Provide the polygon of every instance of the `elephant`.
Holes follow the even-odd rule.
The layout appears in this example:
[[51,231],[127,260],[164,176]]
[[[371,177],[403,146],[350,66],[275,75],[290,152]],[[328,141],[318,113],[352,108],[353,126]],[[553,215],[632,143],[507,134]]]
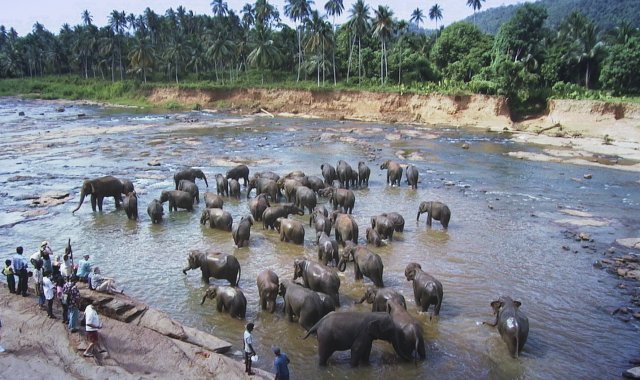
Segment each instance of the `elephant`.
[[413,189],[417,189],[419,173],[416,167],[415,166],[411,164],[407,166],[405,173],[407,184]]
[[134,191],[135,191],[133,182],[132,181],[125,179],[121,180],[121,181],[123,185],[123,193],[121,194],[128,194]]
[[178,190],[185,191],[189,193],[193,196],[196,203],[199,203],[199,190],[197,185],[193,182],[189,180],[180,180],[178,186]]
[[285,203],[277,206],[271,206],[266,208],[262,215],[263,229],[269,229],[267,228],[276,229],[274,224],[277,218],[281,217],[286,218],[289,214],[302,215],[305,213],[294,205],[289,203]]
[[278,184],[274,180],[266,178],[257,178],[253,177],[249,182],[247,190],[247,198],[249,198],[251,192],[255,187],[256,191],[256,197],[260,194],[265,194],[271,197],[271,201],[278,202],[279,195],[279,191]]
[[317,198],[315,192],[311,189],[305,186],[300,186],[296,188],[295,201],[296,206],[304,211],[306,207],[309,211],[310,214],[317,205]]
[[277,182],[280,178],[281,177],[277,174],[273,172],[268,171],[266,172],[259,172],[254,174],[253,178],[263,178],[270,179]]
[[302,181],[302,178],[307,176],[306,175],[303,171],[297,170],[295,171],[293,171],[284,176],[285,179],[297,179],[298,181]]
[[236,257],[232,255],[209,250],[205,251],[194,250],[189,253],[187,260],[187,264],[182,271],[185,275],[188,270],[200,268],[202,273],[202,282],[209,283],[209,277],[228,280],[232,287],[237,287],[241,276],[241,267]]
[[324,210],[319,209],[316,207],[310,217],[310,227],[312,224],[315,226],[316,236],[316,241],[317,243],[322,233],[326,234],[327,236],[330,235],[332,226],[331,220],[325,215],[326,209]]
[[413,359],[416,364],[418,355],[421,359],[426,359],[426,353],[423,332],[421,325],[406,309],[406,304],[405,306],[390,299],[387,305],[387,310],[391,317],[394,323],[396,331],[396,338],[393,343],[396,353],[405,360]]
[[358,187],[364,187],[362,186],[368,187],[368,183],[370,175],[370,169],[363,160],[358,163]]
[[408,264],[405,270],[405,276],[408,281],[413,281],[413,286],[415,302],[422,312],[428,312],[430,305],[434,305],[435,308],[432,316],[438,316],[439,314],[443,298],[443,288],[441,282],[436,279],[422,270],[420,264],[413,262]]
[[352,350],[350,362],[351,366],[356,366],[361,363],[368,363],[373,341],[379,339],[393,343],[395,339],[395,327],[391,316],[385,312],[352,312],[333,312],[328,314],[309,329],[303,340],[312,334],[317,334],[318,345],[319,365],[326,366],[328,358],[336,351]]
[[391,160],[387,160],[380,166],[380,170],[387,169],[387,184],[392,185],[397,184],[397,186],[400,186],[400,182],[402,177],[403,168],[396,162]]
[[347,240],[348,241],[353,241],[356,245],[358,241],[358,236],[359,232],[357,223],[352,215],[337,213],[339,212],[334,211],[332,215],[332,223],[334,227],[336,241],[344,247]]
[[256,281],[260,300],[260,309],[269,311],[270,313],[274,313],[276,308],[276,300],[279,290],[279,279],[276,273],[271,270],[267,269],[258,274]]
[[161,222],[164,214],[163,205],[159,200],[155,199],[153,199],[148,206],[147,211],[147,212],[151,219],[153,224]]
[[301,180],[302,185],[307,187],[311,189],[316,193],[320,190],[325,188],[326,186],[323,180],[323,179],[320,178],[316,176],[306,176],[308,177],[304,177],[302,181]]
[[365,246],[360,246],[348,241],[341,255],[338,265],[338,270],[344,272],[350,259],[354,261],[355,280],[361,280],[365,276],[372,280],[375,286],[382,288],[384,287],[383,278],[383,272],[384,266],[379,255],[370,251]]
[[379,247],[382,245],[382,240],[380,236],[376,230],[370,227],[369,226],[366,230],[366,235],[367,243]]
[[102,212],[103,201],[105,197],[113,197],[115,202],[116,208],[120,208],[120,204],[122,201],[122,195],[124,191],[123,183],[115,177],[111,176],[105,176],[84,181],[81,190],[79,204],[71,213],[75,213],[82,205],[86,195],[90,195],[92,209],[95,213],[97,205],[99,211]]
[[336,306],[340,307],[339,295],[340,279],[336,272],[324,265],[305,259],[294,259],[294,281],[298,278],[302,278],[304,286],[312,290],[322,292],[330,296]]
[[339,182],[339,187],[349,189],[349,185],[352,180],[353,170],[351,166],[346,162],[340,159],[337,164],[336,169],[337,178]]
[[421,202],[419,206],[417,217],[417,222],[421,214],[426,212],[428,215],[426,224],[430,227],[432,224],[432,218],[440,221],[444,229],[448,229],[448,225],[450,220],[451,214],[450,210],[448,206],[441,202],[433,201],[427,202]]
[[397,232],[403,232],[405,223],[405,221],[402,215],[396,212],[392,212],[388,213],[384,213],[380,216],[384,216],[391,221],[394,227],[394,231]]
[[355,302],[357,304],[363,303],[365,301],[370,304],[372,304],[372,312],[387,312],[388,310],[387,305],[389,301],[393,301],[402,306],[406,309],[406,302],[404,296],[391,288],[380,288],[373,286],[368,286],[363,296],[360,300]]
[[328,295],[322,292],[315,291],[317,292],[315,293],[319,296],[323,306],[322,314],[323,316],[327,314],[336,310],[336,306],[332,298]]
[[189,211],[193,211],[193,207],[194,199],[193,195],[187,192],[179,190],[175,190],[167,191],[166,190],[161,192],[160,202],[165,203],[163,202],[169,201],[169,211],[177,211],[179,207],[185,209]]
[[253,225],[253,220],[252,216],[246,216],[242,217],[238,225],[235,226],[232,231],[232,235],[235,245],[239,248],[250,245],[249,244],[251,226]]
[[228,211],[216,208],[209,209],[208,208],[203,210],[201,215],[200,222],[203,225],[209,222],[209,227],[231,232],[232,231],[233,219],[231,215]]
[[174,189],[178,190],[179,182],[180,180],[185,179],[189,180],[195,183],[196,178],[202,179],[205,181],[206,187],[208,187],[208,183],[205,175],[201,169],[188,168],[190,169],[181,170],[174,175],[174,180],[176,188]]
[[217,193],[218,195],[222,195],[229,196],[228,180],[226,178],[223,174],[219,173],[215,175],[217,188]]
[[240,197],[240,191],[241,191],[239,182],[237,180],[233,179],[228,179],[228,184],[229,196],[232,197],[239,199]]
[[301,181],[297,179],[287,178],[285,177],[280,179],[277,183],[278,188],[282,190],[287,201],[288,202],[295,202],[296,196],[296,192],[298,187],[303,186]]
[[263,193],[264,194],[258,194],[256,198],[249,200],[249,206],[250,212],[252,216],[255,221],[262,221],[262,215],[267,207],[271,206],[269,201],[267,195]]
[[300,222],[296,220],[288,219],[285,217],[278,217],[274,223],[275,228],[279,233],[280,241],[289,242],[293,242],[294,244],[303,245],[304,243],[304,236],[305,234],[304,225]]
[[227,180],[232,179],[238,181],[242,178],[244,183],[244,187],[248,187],[249,175],[249,168],[245,165],[241,164],[234,167],[227,171],[226,176]]
[[521,352],[527,340],[529,329],[529,322],[527,316],[518,308],[522,305],[520,301],[515,301],[507,296],[502,296],[497,300],[490,303],[496,318],[494,322],[482,322],[493,327],[497,326],[500,335],[507,345],[510,355],[514,358],[518,358],[519,353]]
[[137,195],[134,190],[126,195],[123,201],[123,207],[129,220],[138,220],[138,214]]
[[322,172],[323,179],[326,186],[333,186],[334,181],[338,179],[337,175],[336,170],[333,166],[327,163],[323,163],[320,167]]
[[327,187],[319,192],[320,195],[329,197],[329,201],[333,206],[333,210],[339,209],[345,213],[351,214],[353,210],[355,203],[355,195],[353,191],[348,189],[338,189],[331,187]]
[[241,290],[237,287],[225,286],[210,285],[205,292],[202,299],[201,306],[205,301],[207,297],[212,300],[217,297],[217,301],[216,308],[218,312],[226,311],[234,318],[243,319],[245,318],[247,301],[245,296]]
[[280,282],[279,294],[284,298],[284,313],[291,323],[295,315],[298,319],[298,323],[306,330],[308,330],[324,316],[324,305],[319,295],[315,292],[289,280],[284,280]]
[[393,239],[393,234],[395,230],[393,222],[386,217],[387,216],[379,215],[371,218],[371,228],[375,229],[379,235],[381,239],[387,239],[391,242]]
[[223,199],[220,195],[210,192],[205,192],[204,195],[204,199],[206,208],[218,208],[222,209],[224,204],[224,200]]
[[325,266],[332,262],[334,266],[337,266],[339,261],[338,244],[335,240],[332,239],[323,231],[319,232],[318,247],[318,260]]

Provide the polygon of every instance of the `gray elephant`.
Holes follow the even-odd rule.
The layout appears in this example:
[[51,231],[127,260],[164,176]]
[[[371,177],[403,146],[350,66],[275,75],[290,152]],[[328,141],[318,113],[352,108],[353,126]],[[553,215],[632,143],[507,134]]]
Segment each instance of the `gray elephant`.
[[527,317],[519,308],[522,302],[513,300],[507,296],[502,296],[497,300],[490,303],[496,318],[494,322],[482,322],[493,327],[497,326],[500,335],[507,345],[509,353],[512,357],[517,358],[519,354],[522,350],[527,340],[529,329],[529,322]]
[[352,215],[344,214],[339,213],[334,211],[332,215],[332,224],[334,225],[334,229],[335,237],[336,241],[344,247],[347,241],[352,241],[357,244],[358,240],[359,230],[358,225],[355,219]]
[[280,176],[276,173],[268,171],[264,172],[261,172],[255,173],[253,177],[251,178],[263,178],[270,179],[277,182],[280,178]]
[[325,366],[329,357],[336,351],[351,350],[350,366],[368,363],[373,341],[379,339],[393,343],[395,339],[395,328],[392,318],[388,313],[378,312],[374,313],[366,312],[333,312],[328,314],[309,329],[303,340],[312,334],[317,334],[318,346],[319,365]]
[[324,183],[323,179],[320,178],[316,176],[305,176],[302,181],[302,185],[307,187],[311,189],[316,193],[320,190],[326,187],[325,183]]
[[382,244],[382,240],[376,229],[369,227],[366,229],[366,237],[367,243],[373,245],[379,248]]
[[280,287],[279,294],[284,298],[284,315],[293,323],[294,317],[298,317],[298,322],[305,330],[309,330],[317,322],[324,316],[324,305],[318,294],[312,290],[306,288],[289,280],[284,280],[280,282]]
[[392,221],[387,218],[387,217],[382,215],[378,215],[371,218],[371,228],[375,229],[376,231],[382,239],[387,239],[391,242],[393,239],[393,234],[395,230],[395,227]]
[[245,165],[241,164],[234,167],[227,171],[226,176],[227,179],[233,179],[237,181],[238,181],[242,178],[244,181],[244,187],[248,187],[249,175],[249,168]]
[[419,206],[417,217],[417,222],[421,214],[426,212],[428,215],[426,224],[431,227],[432,224],[432,219],[439,220],[445,230],[446,228],[447,230],[451,215],[451,212],[448,206],[441,202],[433,201],[427,202],[421,202]]
[[304,243],[304,236],[305,234],[304,225],[300,222],[296,220],[288,219],[285,217],[278,217],[274,223],[275,228],[279,233],[280,241],[287,242],[293,242],[294,244],[303,245]]
[[267,269],[258,274],[256,281],[260,302],[261,310],[266,310],[274,314],[276,307],[276,300],[279,290],[279,279],[276,273],[271,270]]
[[272,202],[278,202],[279,200],[280,190],[277,182],[271,179],[265,178],[252,178],[249,182],[247,190],[247,199],[249,197],[251,190],[256,189],[256,197],[260,194],[265,194],[270,197]]
[[408,264],[405,270],[405,276],[408,281],[413,281],[413,285],[414,297],[416,304],[422,312],[428,312],[430,305],[434,305],[435,308],[432,316],[438,316],[439,314],[443,298],[443,288],[441,282],[436,279],[422,270],[420,264],[412,262]]
[[403,170],[399,163],[391,160],[387,160],[380,166],[380,170],[387,169],[387,184],[392,185],[397,184],[397,186],[400,186]]
[[405,223],[405,221],[402,215],[396,212],[392,212],[388,213],[384,213],[380,215],[386,217],[390,220],[394,227],[394,231],[399,232],[403,232]]
[[148,206],[147,211],[148,214],[151,219],[153,224],[161,222],[164,214],[163,206],[161,202],[157,199],[153,199]]
[[300,186],[296,188],[295,202],[296,206],[304,211],[306,207],[309,211],[310,214],[317,205],[317,198],[315,192],[311,189],[305,186]]
[[250,245],[249,244],[251,226],[253,225],[253,220],[252,216],[246,216],[241,218],[240,222],[234,227],[232,231],[232,235],[235,245],[239,248]]
[[336,310],[336,306],[332,298],[328,295],[322,292],[317,292],[316,290],[316,293],[319,297],[322,302],[323,308],[322,314],[323,316],[327,314]]
[[92,209],[95,213],[97,205],[99,211],[102,212],[103,201],[105,197],[113,197],[115,202],[116,208],[120,208],[120,204],[122,201],[122,195],[124,191],[123,183],[115,177],[111,176],[105,176],[84,181],[81,190],[79,204],[71,213],[75,213],[82,205],[86,195],[90,195]]
[[319,232],[318,247],[318,260],[325,266],[332,262],[334,266],[337,266],[339,261],[338,244],[335,240],[332,239],[323,231]]
[[267,228],[275,229],[275,223],[276,219],[281,217],[286,218],[291,214],[298,215],[304,215],[304,212],[294,205],[292,204],[283,204],[276,206],[271,206],[266,208],[262,215],[263,229],[269,229]]
[[349,189],[349,185],[353,178],[353,170],[351,166],[343,160],[339,160],[337,164],[336,169],[337,178],[339,182],[339,187]]
[[316,207],[310,217],[310,226],[314,225],[316,233],[316,242],[318,241],[321,234],[323,233],[330,236],[332,225],[331,221],[325,213],[326,209],[323,210]]
[[205,192],[204,195],[204,199],[206,208],[218,208],[222,209],[224,204],[224,200],[223,199],[220,195],[210,192]]
[[312,290],[322,292],[330,296],[336,306],[340,307],[339,295],[340,279],[336,272],[335,272],[326,266],[306,259],[294,259],[294,281],[298,278],[302,278],[304,286],[309,288]]
[[423,331],[420,323],[412,316],[408,312],[405,306],[392,300],[387,303],[387,311],[391,316],[395,326],[396,332],[396,338],[393,343],[396,353],[405,360],[409,360],[413,359],[416,364],[418,355],[422,359],[426,359],[426,352]]
[[138,220],[138,214],[137,195],[134,190],[126,195],[123,201],[123,207],[129,220]]
[[189,193],[184,191],[177,190],[165,191],[167,190],[161,192],[160,201],[163,203],[169,201],[169,211],[177,211],[179,207],[185,209],[189,211],[193,211],[193,207],[194,199],[193,195]]
[[387,312],[388,310],[387,305],[389,301],[393,301],[402,306],[406,309],[406,302],[404,296],[391,288],[379,288],[371,285],[366,288],[365,293],[361,299],[355,302],[357,304],[363,303],[365,301],[370,304],[372,304],[372,312]]
[[215,176],[217,188],[217,194],[220,195],[229,196],[228,181],[224,175],[220,173],[219,173],[215,175]]
[[228,179],[228,184],[229,196],[232,197],[239,199],[241,190],[240,185],[238,181],[234,179]]
[[121,194],[128,194],[134,191],[135,191],[134,186],[134,185],[131,180],[126,179],[122,179],[121,181],[123,186],[123,193]]
[[202,273],[202,278],[203,282],[208,283],[210,277],[227,280],[233,287],[237,287],[240,279],[241,271],[240,265],[236,257],[232,255],[210,250],[204,251],[194,250],[189,253],[187,260],[187,264],[183,270],[185,275],[188,270],[200,268]]
[[383,272],[384,266],[379,255],[370,251],[365,246],[358,246],[352,242],[347,242],[347,243],[339,259],[338,268],[343,273],[346,269],[347,263],[353,259],[354,263],[355,281],[362,280],[364,275],[373,281],[374,285],[380,288],[384,288],[383,277]]
[[327,163],[325,163],[320,166],[321,167],[322,175],[324,179],[324,182],[326,186],[333,186],[334,181],[337,180],[337,174],[335,168],[331,165]]
[[200,223],[204,225],[208,222],[210,228],[214,228],[230,232],[232,231],[233,219],[229,212],[221,209],[214,208],[212,209],[204,209],[201,214]]
[[288,203],[289,202],[294,202],[295,204],[297,188],[303,186],[300,179],[294,178],[289,178],[285,177],[280,179],[277,183],[278,188],[282,191]]
[[415,166],[411,164],[407,166],[405,173],[408,186],[412,188],[413,189],[417,189],[418,183],[419,172]]
[[193,197],[196,203],[199,203],[199,189],[197,185],[193,182],[189,180],[180,180],[178,186],[178,190],[185,191],[191,194]]
[[363,160],[358,163],[358,187],[368,187],[368,183],[370,175],[370,169]]
[[262,215],[266,209],[266,208],[271,206],[271,205],[266,194],[258,194],[256,198],[251,199],[248,203],[251,215],[255,221],[262,221]]
[[227,286],[210,285],[205,292],[201,301],[201,305],[205,303],[206,298],[212,299],[217,298],[216,308],[218,312],[228,312],[233,318],[244,319],[246,314],[246,310],[247,300],[240,288]]
[[188,168],[190,169],[181,170],[174,175],[174,180],[176,188],[174,188],[178,191],[179,181],[185,179],[189,180],[195,183],[196,178],[202,179],[205,181],[206,187],[208,187],[208,183],[205,175],[201,169]]
[[348,189],[336,189],[332,187],[327,187],[319,192],[320,196],[325,196],[329,198],[329,202],[333,205],[334,210],[338,209],[343,212],[351,214],[353,210],[355,203],[355,195],[353,191]]

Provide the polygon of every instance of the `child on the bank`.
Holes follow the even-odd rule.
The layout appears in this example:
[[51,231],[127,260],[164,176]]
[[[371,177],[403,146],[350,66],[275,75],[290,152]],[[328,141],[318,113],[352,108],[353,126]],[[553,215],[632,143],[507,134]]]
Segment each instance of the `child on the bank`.
[[5,259],[5,266],[3,269],[2,273],[6,276],[7,280],[8,287],[11,294],[12,294],[16,293],[16,289],[15,278],[13,268],[11,265],[11,260],[7,259],[6,261]]

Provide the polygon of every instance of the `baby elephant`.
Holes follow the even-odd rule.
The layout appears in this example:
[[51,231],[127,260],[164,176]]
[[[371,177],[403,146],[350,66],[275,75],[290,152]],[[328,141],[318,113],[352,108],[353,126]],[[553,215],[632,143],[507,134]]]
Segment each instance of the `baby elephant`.
[[242,218],[238,225],[235,226],[232,231],[232,235],[235,245],[239,248],[249,245],[250,231],[253,224],[253,219],[250,215]]
[[529,325],[528,318],[519,309],[521,302],[512,300],[510,297],[502,296],[497,300],[490,303],[496,317],[495,322],[482,322],[493,327],[497,326],[499,332],[502,338],[506,342],[509,352],[513,358],[517,358],[519,353],[521,352],[527,339],[529,330]]
[[451,212],[448,206],[443,203],[435,201],[431,201],[427,202],[421,202],[419,206],[417,217],[417,222],[421,214],[426,212],[428,215],[426,225],[431,226],[432,224],[432,219],[439,220],[445,230],[446,228],[447,230],[451,215]]
[[438,317],[440,310],[443,297],[443,285],[436,279],[423,271],[420,264],[412,262],[408,264],[405,270],[405,276],[408,281],[413,281],[414,298],[419,309],[423,312],[427,312],[430,306],[434,304],[435,308],[433,315]]
[[276,273],[268,269],[263,271],[258,275],[256,280],[260,301],[260,306],[262,310],[266,310],[274,314],[276,307],[276,300],[279,290],[279,279]]
[[210,285],[206,291],[201,301],[201,305],[205,303],[206,298],[213,299],[217,297],[217,301],[216,308],[218,312],[228,311],[233,318],[245,319],[247,301],[242,291],[238,288],[227,286]]

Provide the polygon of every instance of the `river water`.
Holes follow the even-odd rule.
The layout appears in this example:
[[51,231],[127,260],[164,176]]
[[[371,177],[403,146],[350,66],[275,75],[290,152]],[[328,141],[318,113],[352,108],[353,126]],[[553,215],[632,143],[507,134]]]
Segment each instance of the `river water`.
[[[638,323],[621,321],[609,312],[628,301],[616,287],[620,281],[592,265],[617,238],[639,236],[640,203],[639,174],[611,169],[526,161],[511,158],[504,153],[517,150],[538,151],[542,148],[515,143],[506,135],[442,126],[434,130],[412,126],[308,119],[248,117],[203,112],[150,114],[124,109],[108,109],[93,105],[67,104],[65,112],[55,112],[60,103],[4,98],[0,100],[0,183],[1,258],[6,258],[21,244],[27,253],[35,252],[42,240],[49,240],[57,254],[71,237],[76,258],[87,252],[106,275],[115,277],[127,293],[165,312],[181,322],[208,331],[234,344],[230,355],[238,358],[244,323],[216,312],[212,301],[199,305],[203,290],[199,270],[181,274],[189,250],[211,248],[236,255],[242,266],[241,286],[248,299],[247,319],[256,323],[258,366],[271,371],[271,345],[278,344],[289,354],[293,378],[390,378],[487,379],[538,378],[613,378],[629,367],[627,359],[638,355]],[[342,158],[356,167],[358,161],[366,161],[372,169],[369,189],[356,190],[355,216],[359,224],[361,243],[371,215],[392,211],[400,212],[406,219],[405,231],[384,247],[371,249],[383,257],[385,285],[404,293],[410,311],[424,326],[428,359],[415,364],[398,361],[389,343],[375,342],[369,366],[351,369],[348,352],[335,353],[326,368],[317,367],[317,339],[300,340],[305,330],[283,318],[281,298],[275,315],[259,311],[255,276],[268,267],[282,278],[292,278],[294,257],[316,258],[316,249],[308,228],[304,247],[280,242],[276,233],[254,224],[249,248],[235,249],[230,233],[211,230],[198,224],[202,203],[192,212],[168,212],[162,225],[151,225],[145,206],[163,190],[173,188],[172,173],[185,166],[201,167],[208,177],[210,191],[215,191],[215,175],[238,163],[246,163],[252,172],[269,170],[284,174],[297,169],[319,177],[322,162],[334,164]],[[139,197],[140,221],[132,222],[106,198],[103,213],[93,213],[88,200],[74,216],[70,211],[76,206],[82,179],[106,175],[132,179]],[[520,359],[511,359],[496,330],[477,322],[492,319],[489,303],[502,294],[521,301],[530,322],[530,335]],[[439,319],[417,314],[410,283],[404,279],[404,266],[414,260],[444,284],[444,301]],[[380,162],[393,158],[418,167],[421,181],[418,190],[385,186],[386,172],[379,169]],[[448,232],[435,221],[432,229],[425,226],[426,215],[415,221],[418,205],[423,200],[441,200],[453,210]],[[370,305],[353,305],[370,281],[354,282],[352,265],[341,275],[341,310],[370,310]],[[71,192],[72,198],[65,204],[44,209],[30,207],[30,197],[49,191]],[[225,199],[225,207],[237,221],[248,212],[244,187],[241,200]],[[586,219],[565,214],[566,208],[589,213],[598,226],[575,226]],[[595,242],[585,244],[567,238],[565,231],[589,233]],[[463,142],[471,143],[469,151],[459,148]],[[161,166],[148,166],[150,160],[159,160]],[[197,181],[202,192],[207,189],[202,181]],[[588,171],[594,179],[582,179]]]

